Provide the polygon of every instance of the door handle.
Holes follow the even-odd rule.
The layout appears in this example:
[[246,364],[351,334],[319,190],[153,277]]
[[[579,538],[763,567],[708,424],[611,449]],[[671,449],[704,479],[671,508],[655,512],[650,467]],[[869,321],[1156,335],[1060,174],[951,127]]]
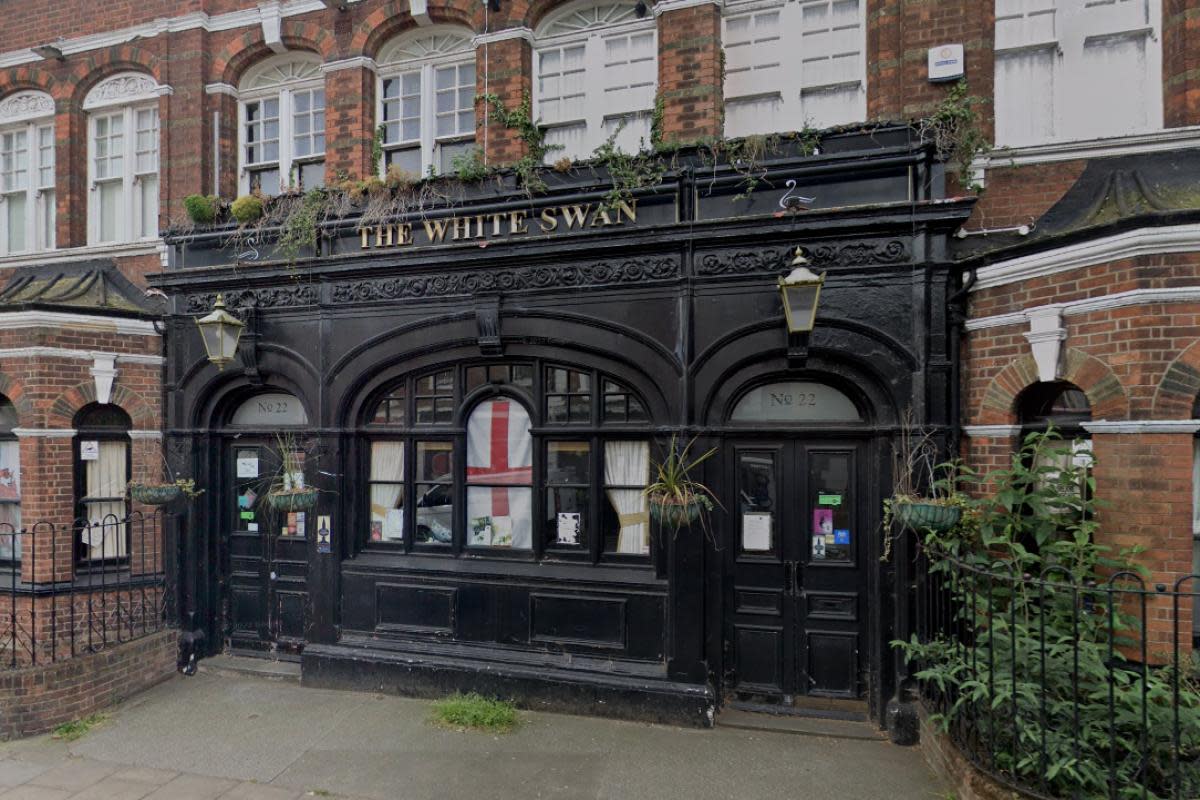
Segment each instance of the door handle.
[[793,561],[789,561],[785,563],[785,580],[786,584],[785,589],[785,593],[789,596],[794,596],[796,591],[797,581],[797,562]]

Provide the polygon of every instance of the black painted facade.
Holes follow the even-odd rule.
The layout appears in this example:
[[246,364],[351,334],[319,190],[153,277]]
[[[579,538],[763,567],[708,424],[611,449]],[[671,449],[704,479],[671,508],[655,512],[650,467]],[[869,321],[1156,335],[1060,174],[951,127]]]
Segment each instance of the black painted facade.
[[[890,447],[902,409],[911,406],[919,423],[952,434],[957,423],[955,293],[959,283],[946,255],[948,238],[970,212],[970,201],[943,199],[941,166],[905,127],[826,135],[820,155],[774,159],[747,198],[744,173],[681,155],[660,186],[636,194],[636,219],[599,220],[594,211],[610,186],[601,170],[546,174],[550,192],[531,199],[508,181],[489,182],[404,217],[422,234],[425,221],[453,215],[481,220],[470,240],[401,244],[348,219],[326,223],[318,250],[288,266],[257,244],[230,246],[228,230],[174,236],[172,267],[154,281],[169,294],[167,450],[172,467],[208,490],[188,511],[183,602],[214,653],[227,644],[302,659],[304,683],[430,694],[468,686],[584,711],[707,724],[721,699],[739,693],[773,701],[810,694],[866,699],[877,719],[893,691],[894,561],[881,561],[880,500],[890,492]],[[465,528],[462,475],[438,489],[454,500],[443,542],[412,524],[433,484],[407,489],[404,526],[426,540],[372,541],[369,491],[370,441],[390,438],[405,443],[407,480],[415,481],[417,442],[444,441],[446,458],[462,468],[468,413],[495,396],[527,408],[532,429],[533,539],[529,550],[476,548]],[[568,439],[589,455],[593,483],[600,481],[605,441],[650,440],[660,448],[677,432],[719,449],[700,476],[724,505],[710,516],[710,532],[653,530],[647,555],[615,552],[597,536],[605,522],[604,485],[579,490],[593,501],[580,518],[595,530],[588,545],[564,553],[548,538],[547,441]],[[233,409],[265,392],[295,395],[308,420],[293,429],[307,446],[306,479],[324,491],[301,536],[238,533],[237,449],[261,448],[263,464],[270,460],[275,430],[233,423]],[[851,402],[858,418],[796,424],[731,420],[734,405],[755,387],[784,380],[824,384]],[[804,348],[788,340],[776,282],[799,245],[826,280],[814,332]],[[207,362],[193,319],[208,310],[217,293],[254,319],[238,360],[221,372]],[[749,556],[739,548],[746,464],[774,471],[772,547]],[[815,563],[808,525],[836,470],[846,473],[834,521],[852,531],[839,563]],[[552,368],[588,374],[594,395],[577,417],[551,418]],[[544,208],[591,204],[590,224],[546,230],[537,223]],[[418,379],[448,373],[438,419],[419,420]],[[620,387],[645,412],[614,419],[605,415],[607,386]],[[404,421],[379,428],[374,409],[404,386]],[[316,520],[330,517],[330,553],[320,552]],[[504,380],[480,380],[478,366],[505,365]],[[781,201],[788,194],[814,198],[805,211]]]

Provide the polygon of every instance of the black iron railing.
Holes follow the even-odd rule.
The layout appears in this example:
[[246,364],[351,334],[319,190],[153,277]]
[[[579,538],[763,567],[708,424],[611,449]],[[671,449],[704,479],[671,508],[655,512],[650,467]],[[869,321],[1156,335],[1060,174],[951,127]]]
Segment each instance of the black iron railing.
[[1200,797],[1200,661],[1193,649],[1193,616],[1200,576],[1183,576],[1172,584],[1147,584],[1140,575],[1123,570],[1100,582],[1077,582],[1067,567],[1053,566],[1036,575],[1020,574],[1005,562],[967,561],[921,553],[916,558],[916,634],[907,646],[927,710],[968,760],[1001,783],[1030,796],[1042,798],[1133,798],[1178,800]]
[[163,512],[146,513],[134,512],[120,519],[113,515],[95,521],[81,520],[69,525],[41,522],[16,529],[11,525],[0,525],[0,670],[26,668],[94,652],[156,632],[176,624],[175,560],[177,551]]

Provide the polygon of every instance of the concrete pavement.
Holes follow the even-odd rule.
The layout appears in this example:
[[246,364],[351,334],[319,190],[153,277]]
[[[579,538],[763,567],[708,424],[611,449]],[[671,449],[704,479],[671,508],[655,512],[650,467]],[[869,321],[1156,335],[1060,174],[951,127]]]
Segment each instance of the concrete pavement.
[[191,678],[176,677],[115,709],[106,723],[70,744],[43,737],[0,745],[0,800],[293,800],[304,796],[370,798],[374,800],[531,800],[535,798],[671,800],[819,798],[842,800],[932,800],[944,796],[918,752],[879,741],[856,741],[724,728],[697,730],[523,711],[520,729],[506,736],[448,731],[428,723],[429,702],[396,697],[303,688],[290,683],[203,673]]

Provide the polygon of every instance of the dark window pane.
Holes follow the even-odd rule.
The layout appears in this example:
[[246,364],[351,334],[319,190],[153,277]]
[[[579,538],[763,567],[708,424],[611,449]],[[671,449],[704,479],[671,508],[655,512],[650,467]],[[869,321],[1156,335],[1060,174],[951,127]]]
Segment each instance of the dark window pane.
[[435,412],[436,422],[445,423],[452,421],[453,413],[453,399],[438,397],[435,402]]
[[587,484],[590,480],[590,448],[587,442],[548,442],[547,447],[546,478],[548,484]]
[[809,483],[813,518],[811,522],[811,560],[816,561],[854,561],[854,539],[863,533],[854,529],[852,512],[854,499],[851,495],[850,466],[850,455],[846,453],[815,453],[810,456]]
[[741,549],[745,552],[764,552],[776,550],[778,518],[775,453],[761,452],[740,452],[738,459],[738,495],[741,530]]
[[550,422],[567,422],[567,397],[562,395],[550,395],[547,399],[547,420]]
[[422,482],[443,481],[452,482],[453,460],[452,442],[417,442],[417,481]]
[[419,398],[416,402],[416,410],[415,414],[417,423],[426,424],[430,424],[434,422],[434,398]]
[[483,385],[487,382],[486,371],[486,367],[469,367],[466,372],[466,387],[467,391],[471,391]]
[[445,371],[436,374],[435,379],[436,388],[440,393],[445,392],[453,392],[453,371]]
[[453,522],[453,502],[452,485],[448,484],[425,485],[419,483],[416,488],[416,529],[414,541],[421,544],[449,544],[452,538]]
[[641,402],[630,395],[628,398],[628,404],[627,419],[631,422],[648,422],[649,418]]
[[507,383],[509,378],[507,366],[499,365],[495,366],[489,366],[488,371],[489,381],[493,383]]
[[588,504],[589,490],[582,488],[547,488],[545,538],[546,547],[586,549],[588,541],[587,523],[589,516]]
[[553,368],[547,369],[547,385],[546,390],[550,392],[564,392],[568,391],[568,387],[567,370]]
[[512,368],[512,375],[511,380],[514,385],[526,388],[532,388],[533,382],[533,368],[529,365],[514,365]]
[[416,393],[421,394],[433,394],[435,389],[433,376],[426,376],[416,380]]
[[625,405],[626,395],[615,395],[609,394],[604,396],[604,417],[606,421],[617,422],[621,422],[625,421],[627,417]]
[[570,422],[589,422],[591,414],[591,399],[589,395],[572,395],[569,399],[569,418]]

